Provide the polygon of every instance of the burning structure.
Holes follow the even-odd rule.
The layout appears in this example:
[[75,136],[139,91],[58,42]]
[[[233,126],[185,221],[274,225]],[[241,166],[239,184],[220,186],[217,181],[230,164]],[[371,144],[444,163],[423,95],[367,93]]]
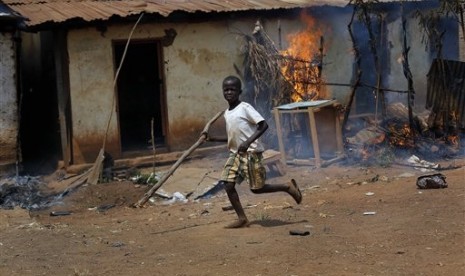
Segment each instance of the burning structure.
[[[440,58],[433,60],[428,76],[426,109],[414,112],[415,93],[409,64],[406,19],[402,20],[403,46],[400,60],[408,86],[406,90],[391,89],[384,86],[386,77],[382,62],[384,55],[381,42],[376,40],[383,39],[383,21],[374,20],[372,15],[367,15],[368,8],[361,2],[359,18],[365,22],[370,42],[371,55],[361,56],[360,41],[353,31],[354,17],[358,13],[356,6],[349,27],[356,62],[353,80],[351,84],[332,83],[324,79],[325,55],[324,34],[331,31],[319,27],[315,19],[304,12],[301,17],[306,26],[303,31],[288,35],[288,49],[280,49],[268,36],[258,21],[252,36],[246,37],[245,79],[253,85],[253,96],[251,100],[267,114],[274,110],[275,131],[270,136],[269,143],[274,143],[276,136],[284,161],[291,162],[286,156],[317,160],[311,164],[322,165],[320,148],[323,141],[331,145],[326,153],[337,159],[341,156],[343,135],[345,151],[350,159],[366,162],[378,161],[386,165],[400,151],[410,154],[415,153],[431,158],[438,157],[454,156],[460,153],[465,129],[463,125],[465,90],[463,63]],[[334,110],[321,116],[319,120],[330,117],[331,119],[319,124],[335,131],[322,131],[316,127],[315,111],[320,111],[319,105],[328,101],[334,102],[330,92],[330,86],[341,86],[350,87],[349,100],[343,105],[337,104],[331,105]],[[372,108],[361,114],[356,109],[355,98],[367,99],[367,94],[360,96],[360,89],[372,89]],[[373,58],[374,67],[368,68],[368,74],[373,74],[377,83],[369,84],[362,77],[362,59]],[[380,30],[375,30],[371,24],[379,26]],[[291,115],[284,118],[283,113]],[[393,96],[389,92],[402,96]]]

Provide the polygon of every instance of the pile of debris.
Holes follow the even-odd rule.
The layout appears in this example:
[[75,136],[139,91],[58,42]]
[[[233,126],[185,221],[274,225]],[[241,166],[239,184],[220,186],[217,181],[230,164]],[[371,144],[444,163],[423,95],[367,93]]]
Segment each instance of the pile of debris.
[[414,114],[414,127],[412,128],[409,123],[407,107],[400,103],[395,103],[387,106],[387,115],[385,119],[381,121],[372,115],[363,117],[353,118],[349,120],[345,128],[346,146],[346,150],[348,158],[353,161],[383,165],[387,165],[393,162],[398,157],[403,157],[412,155],[416,155],[422,158],[431,160],[443,158],[452,158],[464,153],[463,142],[465,135],[457,129],[450,130],[447,132],[437,132],[439,122],[435,121],[433,125],[428,120],[430,114],[426,112],[422,114]]
[[57,202],[57,196],[47,194],[43,192],[47,184],[43,182],[41,177],[37,176],[16,176],[3,179],[0,179],[0,209],[13,209],[18,207],[29,210],[35,210],[44,208],[52,205]]

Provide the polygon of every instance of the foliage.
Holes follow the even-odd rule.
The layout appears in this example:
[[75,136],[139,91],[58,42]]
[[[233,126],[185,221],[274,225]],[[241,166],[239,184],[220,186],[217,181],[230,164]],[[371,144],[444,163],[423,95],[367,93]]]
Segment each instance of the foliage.
[[419,20],[419,24],[424,34],[422,42],[425,44],[428,50],[428,45],[432,45],[435,49],[439,58],[441,57],[442,43],[442,39],[447,29],[440,25],[441,18],[445,17],[454,18],[458,23],[462,32],[462,39],[465,39],[465,29],[464,14],[465,0],[439,0],[439,6],[426,12],[418,11],[415,13],[415,17]]

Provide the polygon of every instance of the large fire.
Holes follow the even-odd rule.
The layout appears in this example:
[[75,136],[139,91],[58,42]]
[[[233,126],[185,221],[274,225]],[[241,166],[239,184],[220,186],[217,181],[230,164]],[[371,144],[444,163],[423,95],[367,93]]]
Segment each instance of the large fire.
[[318,28],[315,19],[304,13],[301,17],[306,26],[305,30],[288,35],[287,39],[289,47],[281,52],[283,59],[281,70],[283,75],[289,83],[293,86],[294,90],[291,96],[291,102],[315,100],[321,98],[321,76],[323,48],[322,30]]

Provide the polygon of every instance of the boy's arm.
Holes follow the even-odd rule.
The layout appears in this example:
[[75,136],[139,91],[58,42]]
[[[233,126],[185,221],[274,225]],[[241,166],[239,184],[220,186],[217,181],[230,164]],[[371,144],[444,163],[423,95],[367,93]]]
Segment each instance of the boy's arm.
[[253,135],[252,135],[245,141],[239,146],[238,151],[240,153],[246,153],[250,145],[251,144],[261,136],[262,136],[264,132],[268,129],[268,125],[265,120],[261,121],[257,124],[257,129],[254,133]]
[[228,141],[227,137],[216,137],[208,136],[207,134],[207,141],[216,142],[226,142]]
[[201,133],[201,136],[204,136],[206,140],[206,141],[215,142],[226,142],[228,141],[227,137],[221,137],[209,136],[208,132],[205,132],[205,131]]

